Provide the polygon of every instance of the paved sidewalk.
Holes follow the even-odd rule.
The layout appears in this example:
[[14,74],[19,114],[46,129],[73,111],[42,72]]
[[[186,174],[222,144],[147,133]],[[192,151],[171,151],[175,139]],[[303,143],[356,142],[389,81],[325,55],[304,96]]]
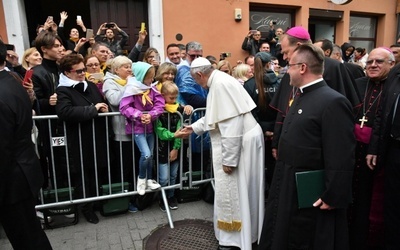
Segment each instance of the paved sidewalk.
[[[151,207],[139,212],[107,217],[102,217],[97,211],[100,221],[97,225],[89,223],[81,216],[77,225],[54,229],[46,229],[45,231],[54,249],[60,249],[64,250],[75,249],[79,250],[84,249],[113,249],[117,250],[122,249],[139,250],[143,249],[143,239],[159,226],[169,223],[166,214],[160,210],[158,205],[155,201]],[[179,204],[179,209],[171,211],[173,221],[188,219],[202,219],[212,221],[213,213],[213,205],[207,203],[203,201],[192,202]],[[2,228],[0,230],[0,250],[11,250],[12,248]]]

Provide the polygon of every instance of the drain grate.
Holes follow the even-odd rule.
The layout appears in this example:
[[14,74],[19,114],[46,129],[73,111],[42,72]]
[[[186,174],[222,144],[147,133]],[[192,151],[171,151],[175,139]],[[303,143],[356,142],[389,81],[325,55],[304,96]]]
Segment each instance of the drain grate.
[[144,250],[196,250],[217,249],[218,245],[218,241],[216,240],[212,222],[201,220],[183,220],[174,222],[174,229],[171,229],[168,224],[162,226],[156,229],[148,236],[144,240]]

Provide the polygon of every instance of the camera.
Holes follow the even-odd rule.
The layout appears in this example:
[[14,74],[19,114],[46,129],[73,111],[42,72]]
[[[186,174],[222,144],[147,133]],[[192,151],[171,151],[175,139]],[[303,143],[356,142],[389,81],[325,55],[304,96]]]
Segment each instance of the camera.
[[273,21],[272,24],[275,25],[278,23],[275,21]]
[[220,55],[220,60],[223,60],[228,57],[231,57],[231,53],[229,52],[222,52]]
[[114,24],[110,23],[106,23],[105,28],[114,28]]

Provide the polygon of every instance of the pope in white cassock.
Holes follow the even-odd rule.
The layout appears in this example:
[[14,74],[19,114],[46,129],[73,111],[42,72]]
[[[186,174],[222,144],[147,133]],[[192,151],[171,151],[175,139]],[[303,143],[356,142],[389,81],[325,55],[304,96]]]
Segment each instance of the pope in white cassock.
[[219,249],[241,249],[245,250],[252,249],[252,244],[258,240],[261,232],[264,214],[264,139],[262,130],[250,112],[256,105],[240,83],[229,75],[213,68],[207,59],[201,57],[194,60],[191,65],[191,74],[195,81],[204,88],[209,89],[205,116],[183,130],[200,135],[208,130],[211,138],[214,176],[215,180],[214,225],[216,237],[219,241]]

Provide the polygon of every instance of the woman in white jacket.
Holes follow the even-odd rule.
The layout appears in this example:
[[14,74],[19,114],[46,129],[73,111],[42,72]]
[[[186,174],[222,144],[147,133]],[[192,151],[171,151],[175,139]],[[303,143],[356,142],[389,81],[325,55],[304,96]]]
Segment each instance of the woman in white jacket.
[[[112,183],[121,182],[123,176],[123,181],[133,183],[133,165],[132,145],[133,145],[131,136],[125,134],[125,117],[119,115],[112,118],[112,126],[114,134],[111,144],[115,157],[115,164],[112,164],[113,168],[110,170]],[[132,62],[127,56],[118,56],[108,62],[110,71],[105,74],[103,88],[103,93],[107,101],[112,112],[119,112],[119,105],[127,83],[127,79],[132,76]],[[131,204],[129,206],[129,211],[136,212],[137,208]]]

